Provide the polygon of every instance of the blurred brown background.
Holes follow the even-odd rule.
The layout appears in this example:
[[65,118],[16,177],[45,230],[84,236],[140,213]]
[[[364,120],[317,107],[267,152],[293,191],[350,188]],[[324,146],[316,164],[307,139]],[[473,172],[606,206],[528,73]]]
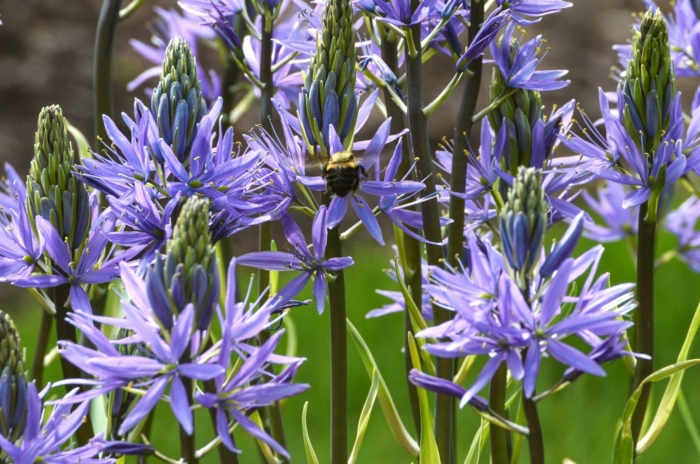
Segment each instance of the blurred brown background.
[[[21,173],[26,172],[30,161],[37,115],[42,106],[55,103],[60,104],[69,120],[92,141],[92,68],[93,44],[101,1],[95,0],[0,0],[0,13],[3,22],[0,31],[0,162],[11,162]],[[609,75],[616,58],[610,46],[627,40],[632,20],[631,12],[643,9],[642,0],[578,0],[573,7],[559,14],[545,17],[540,24],[528,29],[528,35],[542,33],[551,48],[542,67],[570,69],[571,86],[545,96],[546,105],[565,102],[575,97],[593,114],[597,113],[596,88],[614,89],[614,84]],[[143,91],[127,92],[124,86],[150,64],[131,50],[128,39],[135,38],[148,42],[150,34],[146,25],[154,18],[153,6],[176,7],[176,0],[148,0],[145,6],[129,19],[119,25],[116,38],[114,71],[116,112],[132,112],[133,97],[143,98]],[[447,57],[439,56],[431,61],[426,73],[433,82],[428,85],[426,99],[437,95],[441,83],[450,80],[452,67]],[[432,135],[436,141],[446,134],[450,137],[459,99],[458,92],[431,122]],[[238,133],[246,131],[257,120],[257,111],[251,110],[250,118],[239,123]]]

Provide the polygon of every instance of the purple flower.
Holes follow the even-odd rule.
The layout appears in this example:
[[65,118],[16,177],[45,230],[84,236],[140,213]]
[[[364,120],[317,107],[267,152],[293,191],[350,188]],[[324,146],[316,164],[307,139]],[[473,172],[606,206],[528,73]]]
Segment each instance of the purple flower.
[[[154,26],[152,29],[154,33],[151,38],[152,46],[137,40],[130,40],[131,45],[137,53],[155,65],[144,71],[127,85],[127,90],[132,91],[148,80],[160,75],[167,46],[171,39],[181,37],[187,42],[193,55],[197,56],[197,40],[209,40],[214,38],[214,32],[209,28],[201,24],[199,20],[191,15],[186,13],[182,15],[177,11],[173,9],[166,10],[159,7],[154,8],[158,18],[153,22]],[[209,80],[203,68],[197,61],[197,75],[202,85],[202,95],[208,102],[212,102],[221,95],[221,85],[220,78],[212,68],[208,71]],[[149,95],[153,89],[149,89]]]
[[[458,270],[441,269],[437,267],[430,267],[429,274],[430,283],[424,287],[433,302],[468,319],[475,310],[486,312],[494,307],[500,275],[506,270],[506,266],[501,255],[493,246],[487,237],[480,237],[470,231],[466,236],[466,249],[463,257],[466,264]],[[436,333],[443,333],[447,330],[455,330],[449,323],[435,328]]]
[[[407,196],[394,193],[390,193],[379,197],[378,206],[379,211],[389,218],[390,220],[406,234],[422,242],[429,243],[425,238],[411,229],[423,230],[423,222],[421,212],[409,209],[408,208],[427,200],[427,198],[423,198],[409,203],[405,201],[413,196],[418,190],[412,194]],[[396,146],[393,154],[386,168],[383,180],[384,184],[395,184],[398,182],[405,182],[410,173],[410,169],[402,180],[397,181],[396,176],[403,156],[402,139],[400,139]],[[441,228],[452,222],[448,217],[440,217],[440,222]]]
[[[389,139],[389,134],[391,119],[387,119],[379,128],[366,147],[359,163],[367,172],[374,168],[375,180],[371,180],[371,175],[360,179],[360,186],[358,191],[342,197],[335,195],[328,209],[328,226],[332,228],[340,224],[345,215],[349,202],[373,238],[382,245],[384,244],[382,233],[373,210],[364,199],[361,194],[362,192],[380,197],[386,197],[413,194],[421,190],[425,187],[424,183],[407,180],[394,181],[390,180],[380,180],[379,157]],[[326,184],[322,177],[308,177],[298,176],[298,180],[304,185],[313,190],[326,191]],[[332,153],[344,151],[342,144],[332,127],[329,139]],[[389,175],[395,176],[397,165],[390,170]],[[388,211],[393,212],[391,205],[385,203],[384,208]],[[393,218],[402,222],[398,217],[402,213],[394,213]],[[354,151],[359,144],[354,144]],[[402,216],[408,218],[408,214]]]
[[[287,20],[276,23],[273,32],[272,60],[273,74],[273,83],[275,92],[273,99],[286,109],[293,107],[292,102],[296,103],[303,83],[300,65],[304,58],[298,57],[301,44],[315,44],[302,21],[298,20],[296,14]],[[242,47],[243,58],[245,65],[256,78],[260,81],[260,58],[262,50],[261,41],[251,35],[246,35],[243,40]],[[261,98],[261,91],[258,86],[253,86],[257,98]]]
[[140,258],[140,267],[145,271],[145,266],[149,264],[171,236],[172,232],[171,216],[179,201],[170,201],[163,208],[152,196],[155,192],[146,188],[142,183],[136,183],[133,190],[126,193],[118,200],[111,196],[107,197],[112,211],[122,224],[134,230],[122,230],[106,233],[107,237],[111,242],[131,249],[135,252],[146,251]]
[[288,214],[282,215],[282,222],[286,238],[295,251],[291,252],[254,252],[243,255],[238,259],[238,263],[245,265],[268,270],[281,271],[297,270],[303,273],[292,279],[275,297],[286,301],[299,293],[310,280],[315,276],[313,292],[319,314],[323,312],[325,306],[326,290],[326,272],[337,272],[353,264],[352,258],[348,257],[331,258],[327,260],[322,259],[326,250],[328,230],[328,212],[324,204],[317,213],[313,221],[312,236],[313,252],[309,251],[306,240],[300,228]]
[[[261,152],[252,150],[242,154],[234,145],[232,127],[224,132],[219,121],[218,134],[215,127],[222,105],[222,99],[218,99],[209,112],[199,122],[186,160],[181,160],[167,143],[159,135],[157,126],[149,110],[137,100],[136,107],[136,122],[123,116],[131,131],[131,140],[127,139],[109,118],[105,118],[105,125],[111,140],[118,150],[112,150],[112,156],[94,154],[94,159],[83,159],[84,166],[78,166],[79,176],[85,183],[106,194],[118,198],[120,202],[147,211],[152,210],[147,201],[139,205],[134,204],[135,185],[140,183],[145,189],[144,195],[152,201],[178,202],[181,197],[197,195],[211,199],[217,238],[229,235],[251,225],[270,219],[266,215],[280,208],[284,209],[290,200],[269,195],[260,196],[266,190],[268,181],[260,177],[257,170],[261,165]],[[165,225],[162,215],[161,224],[145,232],[151,233]],[[130,214],[136,218],[140,213],[133,210]],[[168,210],[174,206],[165,206],[164,211]]]
[[[630,135],[625,130],[619,118],[612,115],[609,110],[606,96],[600,91],[601,106],[607,135],[605,139],[596,132],[589,141],[577,136],[562,137],[562,141],[569,148],[587,158],[586,169],[597,176],[616,183],[637,187],[626,196],[622,203],[623,208],[640,205],[650,199],[653,189],[660,194],[664,187],[671,185],[690,170],[697,168],[700,161],[700,152],[698,148],[698,136],[700,132],[700,113],[695,114],[689,126],[685,141],[683,137],[684,125],[679,94],[675,98],[670,111],[671,119],[669,130],[664,135],[656,152],[651,156],[641,152]],[[620,95],[618,90],[618,101],[625,101]]]
[[634,206],[626,209],[622,207],[623,200],[628,193],[628,189],[624,185],[608,182],[603,187],[598,189],[598,195],[597,199],[584,190],[582,195],[591,210],[600,216],[605,225],[598,225],[587,222],[583,225],[585,229],[584,235],[591,239],[602,243],[611,242],[633,237],[637,234],[639,206]]
[[157,125],[149,109],[140,101],[136,100],[134,106],[135,121],[125,115],[122,116],[130,130],[131,139],[125,137],[118,128],[113,120],[107,116],[103,116],[103,120],[107,134],[111,141],[111,146],[105,147],[110,153],[104,154],[93,152],[93,158],[82,158],[82,165],[76,166],[76,173],[80,180],[89,186],[108,195],[119,197],[131,189],[136,182],[147,183],[153,180],[162,183],[162,171],[156,178],[152,180],[153,163],[151,159],[152,153],[161,163],[163,160],[157,142],[159,137]]
[[[632,325],[628,321],[615,320],[622,314],[614,310],[605,310],[605,305],[596,302],[596,311],[592,309],[575,311],[562,319],[556,318],[561,312],[561,305],[566,294],[575,260],[569,258],[560,266],[545,293],[534,309],[523,298],[519,289],[512,284],[507,287],[515,313],[521,317],[521,324],[528,332],[528,346],[524,364],[525,372],[523,379],[524,392],[528,397],[533,394],[542,355],[546,352],[555,359],[578,370],[595,375],[603,376],[605,373],[600,366],[575,348],[560,341],[565,337],[586,331],[601,335],[611,335]],[[609,294],[614,294],[615,298],[623,295],[630,300],[632,296],[628,291],[628,286],[617,286],[612,288],[613,291],[603,290],[606,300],[611,298]]]
[[680,258],[690,266],[693,271],[700,273],[700,230],[696,230],[697,223],[700,218],[700,202],[695,196],[691,196],[674,211],[668,214],[665,221],[665,228],[671,232],[677,237],[678,243],[677,247]]
[[[571,7],[572,3],[560,0],[497,0],[497,5],[503,8],[507,8],[515,21],[524,26],[528,26],[540,21],[542,16],[560,12],[562,9]],[[538,18],[536,19],[527,19],[529,18]]]
[[469,46],[456,63],[456,70],[459,72],[464,72],[472,61],[482,55],[485,49],[489,47],[495,40],[500,30],[512,20],[512,16],[510,10],[499,7],[492,12],[479,30]]
[[[425,349],[436,356],[453,358],[473,354],[486,354],[490,357],[470,388],[463,393],[460,403],[460,408],[468,403],[491,379],[502,362],[506,362],[513,378],[520,381],[524,376],[521,352],[527,344],[527,332],[516,324],[517,320],[511,321],[513,312],[510,306],[509,295],[503,291],[507,282],[511,282],[504,273],[499,280],[496,311],[475,311],[467,306],[463,307],[463,315],[453,322],[453,327],[450,333],[452,341],[438,343],[426,345]],[[419,332],[418,336],[427,336],[424,332]]]
[[[90,401],[83,401],[71,412],[72,404],[57,404],[52,408],[42,411],[42,401],[34,383],[28,384],[26,428],[23,437],[19,443],[12,443],[0,434],[0,449],[6,453],[9,458],[9,462],[18,463],[27,463],[42,462],[59,464],[73,462],[92,464],[112,463],[116,459],[104,458],[97,458],[98,453],[106,449],[109,444],[100,434],[81,447],[64,446],[81,425],[89,410]],[[66,399],[75,398],[76,389],[67,395]],[[47,414],[48,417],[42,427],[42,420]]]
[[70,285],[70,304],[73,310],[81,309],[90,312],[90,305],[88,297],[82,286],[84,284],[98,284],[108,282],[120,276],[119,263],[124,257],[120,255],[108,260],[101,261],[103,252],[108,242],[105,233],[112,230],[114,219],[108,219],[102,224],[102,228],[98,227],[93,230],[82,252],[75,258],[71,256],[71,251],[49,221],[37,216],[36,223],[38,231],[45,240],[45,250],[55,266],[53,275],[31,275],[16,280],[14,284],[21,287],[48,288],[64,285]]
[[[253,348],[244,341],[253,338],[264,328],[276,323],[277,319],[270,320],[271,312],[277,309],[276,302],[284,304],[277,298],[270,300],[256,312],[248,301],[236,302],[236,260],[231,261],[228,271],[228,280],[225,304],[225,316],[219,315],[219,321],[222,328],[222,339],[213,346],[218,350],[217,364],[222,368],[222,372],[213,379],[216,386],[216,393],[205,393],[196,395],[196,401],[208,408],[216,407],[216,427],[224,445],[234,452],[238,452],[230,433],[230,422],[231,418],[251,435],[262,440],[282,454],[287,455],[285,450],[251,420],[246,416],[249,412],[284,398],[300,393],[309,387],[305,384],[290,384],[298,367],[305,359],[275,355],[273,352],[283,332],[278,332],[259,348]],[[271,363],[289,365],[284,371],[274,377],[266,368]],[[237,368],[232,361],[234,352],[245,362]],[[235,366],[237,370],[234,375],[227,375]],[[265,382],[256,381],[265,378]]]
[[541,52],[542,36],[540,35],[522,45],[512,37],[515,30],[515,23],[509,23],[498,45],[495,41],[491,42],[490,48],[498,69],[502,76],[506,87],[511,88],[520,88],[528,90],[548,91],[560,89],[568,85],[570,81],[562,81],[558,80],[569,72],[565,70],[535,71],[537,67],[546,54],[546,52],[540,57]]
[[258,160],[257,154],[253,153],[240,156],[236,156],[233,151],[233,129],[229,128],[219,139],[216,147],[211,146],[212,134],[224,101],[220,97],[213,106],[211,111],[199,123],[197,133],[192,144],[190,155],[190,161],[187,167],[180,161],[170,147],[163,139],[159,139],[159,145],[165,159],[165,165],[174,177],[173,181],[168,182],[167,187],[171,196],[181,193],[185,197],[196,193],[209,198],[213,201],[226,204],[232,195],[235,200],[235,194],[239,193],[235,188],[241,185],[241,178],[249,179],[248,171]]
[[[249,413],[283,399],[301,393],[310,387],[306,384],[292,384],[291,382],[299,366],[305,359],[280,356],[273,353],[284,331],[279,331],[258,348],[248,347],[238,353],[244,361],[231,377],[221,374],[214,379],[217,389],[216,393],[207,393],[197,394],[196,401],[208,408],[216,407],[216,425],[218,434],[225,446],[232,451],[241,452],[235,446],[231,432],[231,419],[237,423],[252,436],[265,442],[277,452],[289,459],[289,453],[261,428],[248,417]],[[231,361],[232,343],[228,340],[223,340],[218,361],[224,372],[232,368]],[[272,375],[264,369],[271,362],[290,365],[278,375]],[[260,381],[264,376],[270,376],[264,382]]]
[[89,348],[70,342],[60,342],[61,355],[84,372],[97,378],[90,383],[98,387],[76,397],[93,397],[134,382],[136,387],[144,387],[145,391],[123,422],[117,432],[123,436],[151,412],[170,384],[170,406],[179,423],[189,435],[193,430],[193,420],[188,397],[182,379],[209,380],[225,371],[220,366],[206,362],[209,354],[197,355],[197,344],[193,338],[195,332],[194,307],[190,304],[176,316],[167,338],[156,323],[155,315],[150,306],[146,283],[123,263],[121,269],[125,290],[132,301],[122,301],[125,319],[103,317],[98,319],[101,323],[132,330],[133,334],[127,342],[142,344],[142,352],[147,354],[122,355],[99,329],[94,327],[91,316],[82,311],[69,314],[70,321],[92,342],[96,349]]
[[[402,312],[406,310],[406,304],[402,292],[383,290],[377,289],[375,292],[394,301],[385,305],[381,308],[372,310],[366,313],[365,318],[374,318],[397,312]],[[422,298],[421,312],[426,321],[433,321],[431,296],[427,291],[423,291]],[[430,269],[424,260],[422,263],[422,281],[423,289],[425,289],[429,282],[427,276]],[[389,278],[398,284],[398,279],[395,271],[393,268],[385,271]],[[402,268],[399,268],[400,272],[400,278],[405,279]]]
[[[436,303],[455,312],[455,318],[441,325],[421,331],[417,336],[447,338],[447,341],[426,345],[426,350],[440,357],[458,357],[473,354],[489,356],[488,360],[470,388],[462,392],[462,406],[466,403],[488,383],[500,365],[505,362],[513,379],[522,380],[525,394],[529,396],[533,394],[541,360],[546,355],[577,370],[596,375],[604,375],[593,352],[588,356],[563,341],[567,337],[579,337],[595,350],[607,336],[615,337],[632,324],[619,319],[633,308],[631,285],[610,286],[607,273],[594,280],[603,247],[596,247],[576,259],[569,258],[582,227],[582,216],[579,216],[565,236],[545,259],[539,273],[540,277],[532,280],[529,287],[521,288],[506,270],[502,257],[485,241],[472,238],[469,243],[468,272],[456,273],[433,270],[428,291]],[[569,285],[584,274],[589,269],[579,296],[570,295]],[[618,345],[610,342],[611,347],[605,349],[607,359],[612,359],[620,353],[614,350]]]
[[26,199],[26,189],[24,184],[11,166],[6,164],[6,170],[8,177],[8,181],[3,187],[7,194],[0,194],[0,205],[2,209],[0,216],[0,280],[9,282],[30,275],[36,262],[40,260],[44,250],[44,244],[42,235],[37,239],[32,230],[25,203]]
[[[412,369],[409,373],[409,381],[418,387],[431,391],[444,394],[458,398],[462,398],[465,394],[466,390],[460,386],[448,380],[428,375],[416,369]],[[480,411],[484,411],[488,410],[488,402],[484,399],[478,396],[472,396],[468,402],[470,405]]]
[[436,13],[434,9],[434,4],[436,0],[422,0],[420,4],[415,8],[415,12],[411,14],[412,8],[409,0],[374,0],[377,7],[384,16],[377,17],[377,20],[394,26],[400,28],[406,28],[420,23],[426,20],[429,15]]
[[[450,191],[450,194],[468,200],[472,200],[482,197],[490,192],[499,178],[499,173],[501,169],[500,163],[505,147],[507,128],[506,124],[502,124],[495,140],[488,118],[483,118],[481,124],[481,138],[479,152],[475,153],[470,145],[467,157],[467,175],[466,188],[464,194]],[[436,151],[436,162],[447,174],[452,172],[453,147],[449,143],[445,149]]]

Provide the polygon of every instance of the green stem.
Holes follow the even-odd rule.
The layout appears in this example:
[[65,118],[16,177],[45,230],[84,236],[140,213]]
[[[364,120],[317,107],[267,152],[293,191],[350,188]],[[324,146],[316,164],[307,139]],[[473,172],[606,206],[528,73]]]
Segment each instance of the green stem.
[[[194,429],[192,435],[188,435],[182,426],[179,426],[180,444],[180,449],[181,459],[183,459],[186,464],[196,464],[198,461],[196,455],[195,436]],[[193,385],[191,379],[186,378],[182,378],[186,393],[187,398],[192,398]]]
[[488,106],[476,115],[472,117],[472,122],[477,122],[492,112],[499,108],[501,104],[505,101],[519,89],[513,88],[504,90],[501,95]]
[[[346,305],[344,275],[342,270],[337,273],[335,280],[329,284],[330,320],[331,380],[331,464],[346,464],[348,457],[347,416],[347,344],[346,321]],[[342,246],[339,234],[339,227],[329,229],[326,252],[326,259],[342,257]],[[329,204],[331,199],[329,195],[324,195],[324,204]]]
[[[505,363],[501,364],[491,381],[490,386],[489,404],[494,413],[501,417],[505,417],[506,388],[507,376],[507,369]],[[489,425],[491,438],[491,460],[492,464],[508,464],[508,458],[506,434],[506,430],[499,426],[493,423]]]
[[274,88],[272,66],[272,56],[273,50],[272,33],[273,31],[271,21],[269,31],[263,28],[261,45],[260,68],[260,79],[263,86],[261,90],[261,123],[267,130],[271,129],[271,120],[273,113],[272,99],[274,95]]
[[[405,268],[414,271],[404,276],[407,285],[410,289],[412,298],[417,307],[422,308],[422,276],[420,271],[421,261],[419,242],[406,234],[403,234],[403,245],[406,258]],[[420,437],[421,432],[420,417],[420,409],[417,390],[416,386],[408,381],[408,374],[413,367],[408,344],[408,333],[413,331],[409,310],[406,310],[404,316],[404,362],[406,373],[406,381],[414,426],[416,431],[416,436]],[[404,113],[393,100],[390,89],[384,88],[384,98],[387,111],[387,116],[392,118],[391,127],[391,133],[398,133],[405,128],[405,120]],[[398,68],[398,53],[396,40],[391,41],[385,36],[382,41],[382,57],[389,68],[396,74]],[[404,144],[402,161],[397,176],[402,179],[413,163],[408,144]]]
[[[426,117],[430,117],[450,96],[456,87],[463,75],[463,73],[456,73],[448,84],[438,96],[429,104],[424,108],[424,113]],[[467,76],[470,74],[466,72]]]
[[[70,289],[70,284],[64,284],[53,288],[52,300],[56,310],[56,330],[57,340],[68,341],[77,344],[77,336],[75,327],[67,321],[67,317],[69,310],[68,302]],[[93,431],[89,413],[76,433],[77,440],[80,446],[87,444],[89,440],[93,438]],[[81,370],[63,357],[59,357],[62,371],[63,379],[79,379],[83,376]]]
[[[265,428],[271,435],[283,448],[287,449],[286,439],[280,404],[278,401],[265,408],[263,408],[259,411],[261,419]],[[270,333],[267,329],[260,334],[260,345],[262,345],[269,340]],[[288,464],[289,460],[283,456],[275,454],[280,463]],[[267,367],[267,371],[273,374],[273,369],[271,365]],[[268,240],[268,251],[269,249],[269,242]],[[225,462],[229,461],[221,461]]]
[[119,11],[118,19],[120,22],[125,20],[134,14],[139,8],[145,4],[146,0],[132,0],[128,6],[123,9]]
[[[474,74],[465,81],[463,96],[454,133],[451,184],[452,191],[461,194],[465,192],[468,163],[464,152],[467,148],[467,142],[473,125],[472,120],[476,107],[482,76],[482,56],[471,63],[469,70]],[[462,252],[465,220],[464,209],[465,200],[456,196],[451,196],[450,201],[449,217],[453,221],[448,227],[447,262],[453,267],[457,265],[457,261]],[[473,1],[471,11],[471,24],[469,30],[470,41],[476,35],[484,19],[484,1]]]
[[96,138],[94,148],[99,151],[101,145],[100,140],[107,140],[107,136],[102,119],[103,115],[113,116],[113,88],[112,61],[114,38],[120,12],[121,0],[104,0],[98,22],[95,44],[93,73],[94,79],[94,125]]
[[[432,196],[430,200],[421,203],[421,207],[424,235],[427,240],[434,243],[440,243],[442,239],[439,218],[439,210],[436,195],[435,177],[432,171],[432,158],[430,149],[427,122],[423,109],[422,50],[418,47],[406,56],[406,65],[408,105],[408,123],[413,156],[416,160],[416,178],[423,181],[427,187],[421,192],[423,197]],[[435,435],[442,462],[448,464],[454,462],[453,421],[453,397],[437,393],[435,405]],[[454,360],[449,358],[437,358],[437,376],[444,379],[452,379],[454,370]],[[426,248],[428,264],[442,267],[444,258],[441,246],[426,244]],[[434,323],[438,325],[449,320],[450,314],[443,308],[433,304]],[[412,27],[408,42],[412,39],[420,44],[421,30],[420,24]],[[419,5],[419,0],[411,0],[411,8],[414,12]]]
[[43,389],[43,380],[44,360],[47,350],[49,338],[53,321],[53,315],[42,309],[42,318],[37,341],[36,348],[32,362],[30,374],[31,375],[30,380],[33,380],[38,390]]
[[[273,18],[264,18],[265,27],[263,29],[262,34],[260,64],[260,75],[263,86],[261,93],[261,125],[271,132],[272,128],[273,107],[272,100],[275,92],[273,80],[272,60],[273,48],[272,36],[273,32]],[[267,422],[272,436],[282,447],[286,449],[286,441],[284,427],[279,403],[274,403],[266,409]],[[272,238],[272,222],[267,222],[260,225],[259,246],[260,251],[269,251]],[[259,284],[260,294],[270,284],[269,271],[261,270],[259,274]],[[277,456],[281,462],[285,464],[289,462],[285,457]],[[269,338],[269,334],[266,330],[263,334],[264,339]]]
[[544,446],[542,432],[536,403],[532,399],[526,398],[525,394],[523,389],[522,398],[524,411],[529,431],[528,440],[531,464],[545,464]]
[[[640,208],[638,224],[637,273],[637,307],[635,321],[635,352],[647,354],[653,358],[648,360],[642,359],[637,360],[633,385],[633,389],[637,388],[646,377],[653,373],[654,369],[654,301],[655,241],[656,223],[649,224],[644,219],[646,215],[648,204],[644,203]],[[649,401],[651,382],[645,383],[632,419],[632,434],[635,446],[639,437]]]

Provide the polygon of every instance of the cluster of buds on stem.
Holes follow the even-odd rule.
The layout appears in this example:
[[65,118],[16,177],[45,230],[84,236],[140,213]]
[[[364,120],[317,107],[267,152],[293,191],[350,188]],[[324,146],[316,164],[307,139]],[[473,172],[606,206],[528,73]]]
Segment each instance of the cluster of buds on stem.
[[36,233],[35,217],[40,216],[49,221],[71,249],[77,250],[85,243],[91,226],[91,214],[88,194],[84,185],[72,174],[77,160],[68,137],[67,130],[68,124],[59,106],[54,105],[42,109],[38,119],[38,127],[35,135],[34,158],[31,163],[27,183],[27,209],[32,226]]
[[157,122],[160,135],[168,145],[172,147],[173,152],[183,164],[187,165],[189,152],[197,130],[197,125],[206,114],[206,104],[202,95],[201,83],[197,76],[196,58],[192,54],[188,43],[180,37],[175,37],[167,46],[159,83],[153,92],[151,100],[151,110]]
[[157,258],[149,270],[146,279],[150,297],[160,301],[151,301],[155,312],[162,324],[169,330],[173,326],[172,309],[179,313],[190,303],[194,305],[196,326],[200,330],[206,330],[209,326],[218,296],[220,286],[217,261],[214,248],[211,243],[209,220],[209,200],[198,197],[190,197],[183,206],[174,228],[172,237],[166,245],[166,257]]
[[653,154],[657,149],[664,134],[669,128],[671,116],[671,106],[676,94],[675,76],[670,51],[667,25],[659,10],[654,12],[650,8],[643,17],[639,29],[635,31],[632,46],[632,59],[628,61],[625,79],[620,81],[624,102],[620,102],[620,107],[624,104],[623,115],[623,123],[626,130],[633,139],[642,153]]
[[540,257],[540,252],[547,227],[548,204],[545,199],[541,170],[533,168],[527,168],[520,166],[513,184],[508,193],[508,200],[499,218],[499,226],[503,250],[509,268],[516,282],[523,291],[529,287],[537,263]]
[[351,147],[357,115],[357,98],[355,91],[356,71],[355,30],[352,17],[353,11],[350,0],[329,0],[323,8],[322,29],[318,38],[316,54],[312,58],[308,70],[303,76],[304,85],[299,96],[299,111],[302,124],[302,132],[310,152],[316,154],[315,147],[319,144],[322,156],[328,157],[329,131],[332,124],[347,150]]
[[[27,402],[27,388],[28,384],[24,374],[24,354],[20,346],[19,335],[11,319],[4,312],[0,311],[0,434],[12,443],[17,442],[23,434],[26,426]],[[0,462],[4,462],[3,452],[0,452]]]

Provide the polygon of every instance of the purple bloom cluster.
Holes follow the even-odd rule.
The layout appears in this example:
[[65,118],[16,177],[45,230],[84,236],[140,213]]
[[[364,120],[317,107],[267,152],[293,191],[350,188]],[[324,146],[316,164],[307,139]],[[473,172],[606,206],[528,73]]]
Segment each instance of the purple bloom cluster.
[[[525,394],[529,397],[534,393],[540,364],[543,358],[550,357],[579,371],[596,375],[605,375],[599,364],[600,356],[593,356],[608,337],[618,337],[631,323],[620,318],[634,307],[630,284],[610,286],[608,274],[595,277],[602,250],[599,245],[574,260],[570,256],[584,223],[580,215],[569,228],[569,232],[548,255],[542,254],[537,278],[526,288],[522,289],[510,275],[501,255],[488,240],[471,234],[468,245],[470,267],[456,272],[445,271],[438,268],[431,269],[431,284],[426,288],[436,304],[455,313],[452,321],[421,331],[418,336],[448,338],[449,341],[429,344],[425,347],[430,353],[440,357],[459,357],[469,355],[488,355],[489,359],[471,386],[462,395],[461,405],[465,404],[488,383],[500,365],[505,362],[514,380],[522,380]],[[587,355],[563,341],[566,337],[578,337],[591,347],[591,353]],[[578,296],[570,295],[569,284],[587,272],[588,276]]]
[[[688,173],[696,170],[700,161],[700,113],[696,111],[686,131],[681,108],[680,94],[674,99],[670,112],[670,123],[669,130],[663,134],[658,150],[651,156],[641,150],[623,126],[621,112],[611,113],[607,96],[601,89],[599,93],[600,103],[606,135],[602,135],[593,125],[589,124],[582,136],[571,132],[561,138],[563,144],[573,151],[583,156],[585,160],[584,166],[586,170],[608,181],[633,187],[627,194],[621,204],[625,208],[637,206],[649,200],[654,189],[660,192]],[[617,102],[625,102],[622,90],[618,90]]]
[[[198,401],[208,407],[212,407],[219,401],[223,401],[230,406],[220,408],[222,416],[218,420],[220,434],[231,428],[226,412],[244,428],[256,436],[261,436],[273,446],[279,448],[278,444],[264,434],[244,413],[307,389],[306,385],[289,385],[302,359],[282,357],[272,354],[281,333],[273,337],[263,346],[256,348],[249,343],[264,329],[274,325],[275,321],[269,317],[289,302],[280,295],[263,303],[257,311],[250,309],[247,301],[236,303],[235,261],[231,262],[228,273],[226,304],[219,315],[223,336],[219,342],[210,345],[205,337],[206,332],[198,331],[194,323],[194,306],[190,304],[178,314],[174,315],[170,330],[157,323],[158,318],[152,304],[153,296],[147,283],[124,264],[121,269],[125,292],[122,299],[123,318],[91,316],[88,312],[78,310],[70,314],[70,322],[82,331],[95,348],[91,348],[70,342],[60,342],[61,355],[85,372],[93,376],[92,380],[73,379],[66,382],[92,386],[91,390],[63,399],[61,403],[79,403],[120,388],[130,392],[138,392],[138,400],[119,427],[118,435],[124,435],[148,415],[169,389],[169,403],[174,416],[188,435],[193,433],[193,419],[190,393],[185,386],[185,382],[215,380],[220,400],[212,400],[212,393],[204,393]],[[262,388],[245,387],[259,377],[268,375],[265,369],[269,362],[287,364],[288,369]],[[93,322],[128,330],[130,334],[127,338],[111,342]],[[228,375],[233,367],[231,354],[237,354],[244,362],[243,367],[233,378]],[[115,347],[115,343],[140,347],[134,354],[124,354]],[[225,444],[236,451],[229,437]]]

